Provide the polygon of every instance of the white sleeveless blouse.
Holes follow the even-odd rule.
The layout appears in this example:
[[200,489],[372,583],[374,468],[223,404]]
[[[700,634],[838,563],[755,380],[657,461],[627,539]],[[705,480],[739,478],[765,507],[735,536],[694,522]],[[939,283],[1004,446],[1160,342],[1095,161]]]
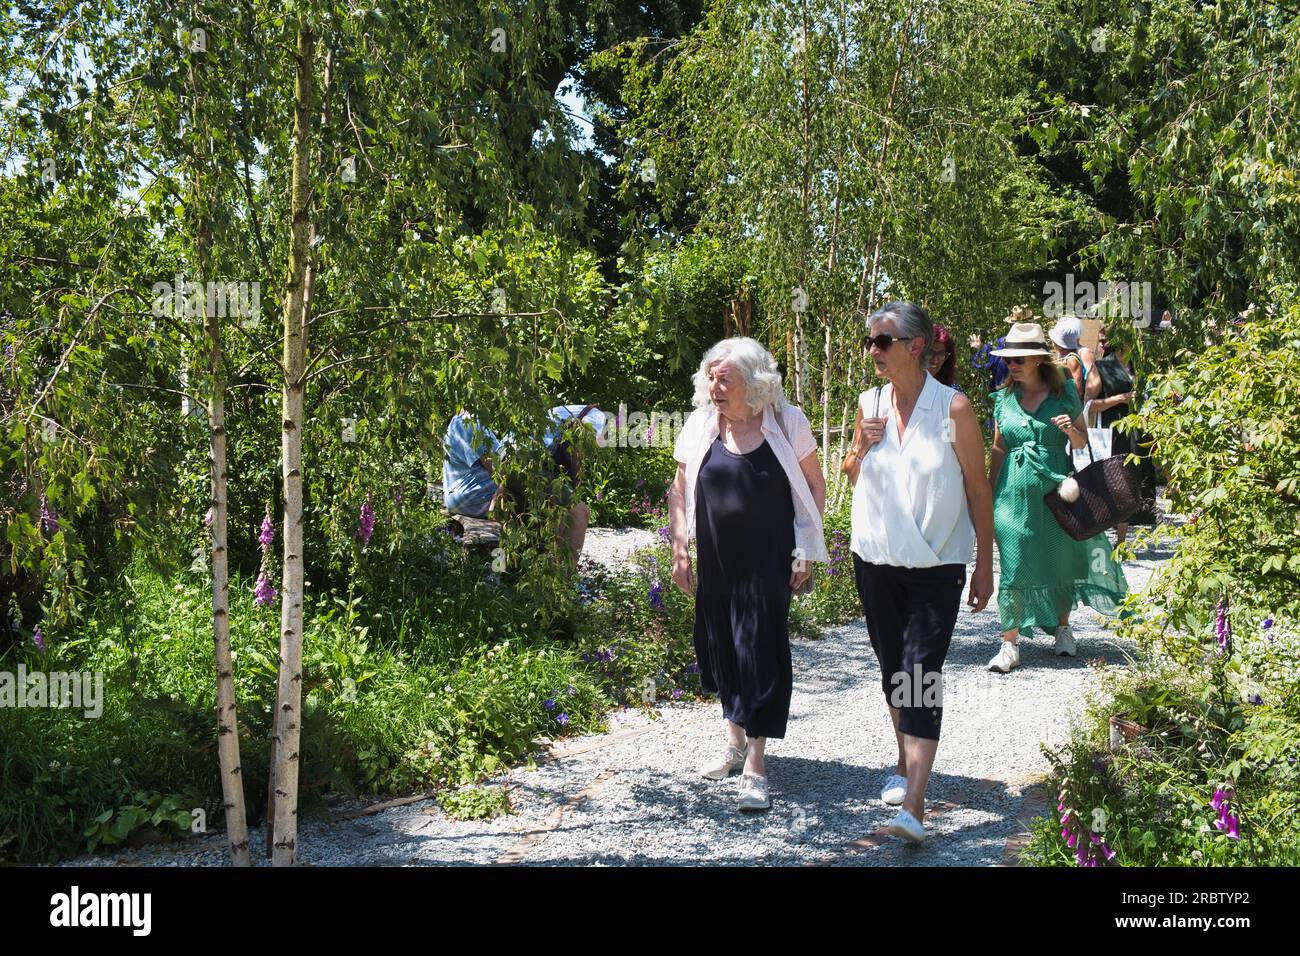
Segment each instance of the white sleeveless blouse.
[[961,468],[955,450],[950,422],[950,403],[957,392],[928,374],[901,441],[892,407],[892,384],[861,393],[860,404],[865,418],[876,417],[876,396],[879,391],[879,415],[887,418],[884,438],[868,450],[852,494],[852,551],[867,563],[917,568],[969,563],[976,537],[966,498]]

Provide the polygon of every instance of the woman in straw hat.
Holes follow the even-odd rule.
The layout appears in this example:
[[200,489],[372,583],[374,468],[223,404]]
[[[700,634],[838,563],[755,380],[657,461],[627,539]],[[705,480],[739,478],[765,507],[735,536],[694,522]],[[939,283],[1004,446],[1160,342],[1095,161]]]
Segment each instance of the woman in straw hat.
[[991,353],[1006,360],[1011,374],[994,396],[995,433],[991,451],[989,479],[994,491],[994,526],[1000,561],[998,597],[1003,643],[988,667],[1004,674],[1020,664],[1018,638],[1035,626],[1054,634],[1056,654],[1074,656],[1077,650],[1069,624],[1069,612],[1079,602],[1111,615],[1126,592],[1126,582],[1104,533],[1086,541],[1076,541],[1064,532],[1047,507],[1043,497],[1063,481],[1071,469],[1068,447],[1083,448],[1088,440],[1080,399],[1073,381],[1064,376],[1038,323],[1021,321],[1012,325],[1004,347]]

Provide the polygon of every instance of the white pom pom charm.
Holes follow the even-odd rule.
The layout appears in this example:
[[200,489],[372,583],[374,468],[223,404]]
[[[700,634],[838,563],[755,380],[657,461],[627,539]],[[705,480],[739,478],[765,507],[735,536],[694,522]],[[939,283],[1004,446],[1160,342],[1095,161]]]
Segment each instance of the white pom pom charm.
[[1079,485],[1073,476],[1067,476],[1061,483],[1058,489],[1058,494],[1061,499],[1068,503],[1073,503],[1077,501],[1079,497],[1080,491]]

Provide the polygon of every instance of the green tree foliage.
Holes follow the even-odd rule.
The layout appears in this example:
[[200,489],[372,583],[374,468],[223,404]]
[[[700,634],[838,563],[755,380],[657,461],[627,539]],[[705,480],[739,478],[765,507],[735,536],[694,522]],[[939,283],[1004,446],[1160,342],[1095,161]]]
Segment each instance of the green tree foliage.
[[[701,25],[672,44],[646,39],[624,45],[603,60],[618,63],[628,76],[623,98],[634,108],[625,127],[630,190],[650,181],[667,211],[687,206],[699,220],[699,232],[746,253],[761,321],[755,329],[784,364],[791,391],[816,423],[839,422],[865,380],[860,324],[853,310],[879,304],[882,296],[917,298],[964,341],[967,333],[995,327],[1024,290],[1014,277],[1043,255],[1055,221],[1072,216],[1070,204],[1047,193],[1034,160],[1018,154],[1015,138],[1030,102],[1024,91],[1025,61],[1049,26],[1024,7],[997,2],[954,5],[915,3],[752,2],[711,4]],[[831,467],[831,449],[823,446],[824,464]],[[649,239],[662,238],[648,222]]]

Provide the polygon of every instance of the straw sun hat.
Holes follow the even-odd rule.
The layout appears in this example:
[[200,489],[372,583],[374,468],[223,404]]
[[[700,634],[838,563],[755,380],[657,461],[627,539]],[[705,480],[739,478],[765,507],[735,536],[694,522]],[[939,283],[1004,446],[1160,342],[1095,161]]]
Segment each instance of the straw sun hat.
[[1054,354],[1049,348],[1041,325],[1036,322],[1025,322],[1017,321],[1011,328],[1004,340],[1004,347],[993,350],[990,354],[1001,358],[1039,355],[1051,358]]

